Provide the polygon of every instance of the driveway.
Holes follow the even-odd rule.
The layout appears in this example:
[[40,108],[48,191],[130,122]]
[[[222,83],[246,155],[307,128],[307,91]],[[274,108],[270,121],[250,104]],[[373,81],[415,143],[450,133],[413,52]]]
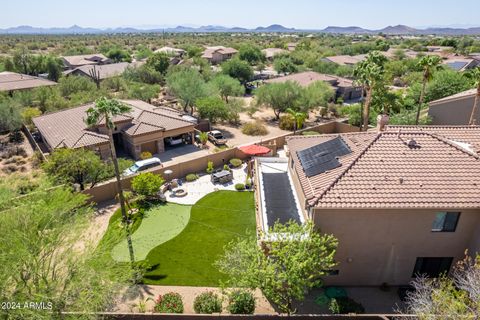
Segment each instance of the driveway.
[[209,151],[206,149],[201,149],[193,145],[182,145],[184,146],[179,146],[168,148],[167,147],[166,151],[160,154],[155,154],[154,156],[159,158],[164,166],[167,166],[171,164],[176,163],[188,161],[194,159],[208,155]]

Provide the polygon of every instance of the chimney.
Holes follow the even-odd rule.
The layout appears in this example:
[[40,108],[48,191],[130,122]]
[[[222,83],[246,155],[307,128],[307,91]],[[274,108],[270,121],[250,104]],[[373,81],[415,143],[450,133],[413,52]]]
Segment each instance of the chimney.
[[377,117],[377,131],[379,132],[381,132],[385,131],[386,127],[388,124],[389,120],[389,116],[385,114],[379,114]]

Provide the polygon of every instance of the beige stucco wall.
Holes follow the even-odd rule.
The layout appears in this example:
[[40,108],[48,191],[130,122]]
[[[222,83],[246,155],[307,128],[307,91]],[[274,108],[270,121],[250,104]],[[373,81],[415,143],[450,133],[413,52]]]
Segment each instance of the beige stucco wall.
[[332,234],[338,238],[339,242],[336,258],[338,264],[339,275],[325,277],[326,285],[357,285],[376,286],[385,282],[391,285],[401,285],[410,283],[415,263],[417,257],[454,257],[454,263],[459,259],[463,258],[465,249],[472,247],[475,233],[480,222],[480,210],[458,210],[446,208],[442,211],[461,211],[456,232],[430,232],[436,212],[443,210],[399,210],[395,209],[385,210],[336,210],[330,209],[326,210],[314,209],[314,222],[323,233]]
[[[470,117],[474,102],[474,96],[464,98],[440,103],[430,104],[428,114],[432,119],[432,124],[437,125],[468,125]],[[476,117],[478,125],[480,122],[480,111],[478,111]]]

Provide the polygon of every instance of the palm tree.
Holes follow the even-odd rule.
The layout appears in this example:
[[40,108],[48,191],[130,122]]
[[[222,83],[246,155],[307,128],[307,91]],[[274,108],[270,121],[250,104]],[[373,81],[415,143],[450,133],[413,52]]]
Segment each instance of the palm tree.
[[475,98],[473,107],[471,113],[469,123],[469,125],[475,125],[476,123],[476,115],[480,98],[480,67],[476,67],[470,71],[465,74],[469,79],[473,80],[477,90]]
[[354,70],[354,76],[357,78],[355,82],[362,87],[363,92],[366,92],[366,96],[363,107],[362,116],[362,130],[367,132],[369,120],[370,106],[372,99],[373,90],[375,86],[383,80],[384,70],[384,64],[388,58],[376,51],[374,51],[367,55],[366,59],[362,61],[357,64]]
[[293,116],[294,122],[294,134],[297,132],[295,131],[302,128],[306,118],[307,118],[307,114],[305,113],[296,111],[291,108],[289,108],[285,110],[287,111],[286,112]]
[[203,147],[204,146],[205,146],[208,140],[208,133],[206,132],[200,132],[199,135],[199,139]]
[[427,55],[427,56],[422,57],[418,63],[418,66],[422,68],[423,72],[423,79],[422,88],[417,109],[416,120],[415,124],[418,125],[419,121],[420,113],[424,100],[426,87],[427,83],[431,80],[434,70],[439,69],[440,67],[441,58],[437,56],[433,55],[431,56]]
[[89,126],[94,126],[99,124],[100,122],[104,123],[107,129],[110,145],[111,155],[117,182],[118,196],[120,200],[122,218],[127,232],[127,240],[130,256],[131,263],[134,264],[134,256],[130,233],[128,216],[126,211],[125,200],[122,187],[115,147],[113,137],[113,130],[115,126],[112,120],[115,116],[127,113],[131,111],[132,108],[116,100],[103,97],[96,100],[94,106],[89,108],[86,112],[87,114],[86,124]]

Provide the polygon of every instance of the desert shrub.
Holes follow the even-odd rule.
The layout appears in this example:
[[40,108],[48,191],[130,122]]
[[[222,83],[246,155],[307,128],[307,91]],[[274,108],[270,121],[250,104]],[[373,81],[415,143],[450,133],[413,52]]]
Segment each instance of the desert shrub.
[[340,297],[338,298],[334,298],[330,301],[330,305],[329,308],[332,313],[337,314],[346,314],[353,313],[360,314],[365,312],[365,310],[363,306],[359,303],[348,297]]
[[303,130],[302,135],[307,136],[311,136],[317,135],[321,134],[315,131],[304,131]]
[[280,117],[279,122],[279,128],[283,130],[293,130],[295,125],[295,119],[289,114],[288,114]]
[[255,310],[255,299],[252,293],[248,291],[244,290],[235,290],[229,294],[229,298],[228,311],[232,314],[253,314]]
[[229,162],[232,166],[236,168],[241,166],[242,164],[242,160],[238,159],[239,158],[234,158],[229,161]]
[[152,158],[152,153],[147,151],[143,151],[142,153],[141,151],[140,158],[143,160]]
[[18,193],[23,195],[31,192],[37,188],[39,186],[37,182],[29,180],[22,180],[18,183],[16,188]]
[[328,110],[334,117],[338,117],[339,113],[337,106],[335,104],[331,104],[328,106]]
[[213,171],[214,170],[213,163],[212,161],[208,161],[207,164],[206,173],[211,174]]
[[205,314],[220,313],[222,309],[222,304],[220,299],[217,294],[209,291],[199,294],[194,300],[194,311],[199,314]]
[[242,183],[237,183],[236,185],[235,183],[235,188],[237,191],[241,191],[245,190],[245,185]]
[[155,304],[154,311],[162,313],[183,313],[184,309],[182,298],[179,293],[170,292],[163,295],[159,295],[156,301],[155,300]]
[[223,169],[224,170],[231,171],[230,167],[226,164],[224,164]]
[[17,172],[18,168],[17,166],[13,164],[8,164],[10,165],[3,166],[2,171],[7,174],[8,174],[12,173]]
[[191,174],[187,174],[185,180],[189,182],[191,182],[196,180],[200,177],[198,175],[194,173],[189,173]]
[[256,122],[252,122],[246,123],[242,126],[242,133],[252,136],[260,136],[268,134],[268,131],[266,127],[261,122],[257,121]]

